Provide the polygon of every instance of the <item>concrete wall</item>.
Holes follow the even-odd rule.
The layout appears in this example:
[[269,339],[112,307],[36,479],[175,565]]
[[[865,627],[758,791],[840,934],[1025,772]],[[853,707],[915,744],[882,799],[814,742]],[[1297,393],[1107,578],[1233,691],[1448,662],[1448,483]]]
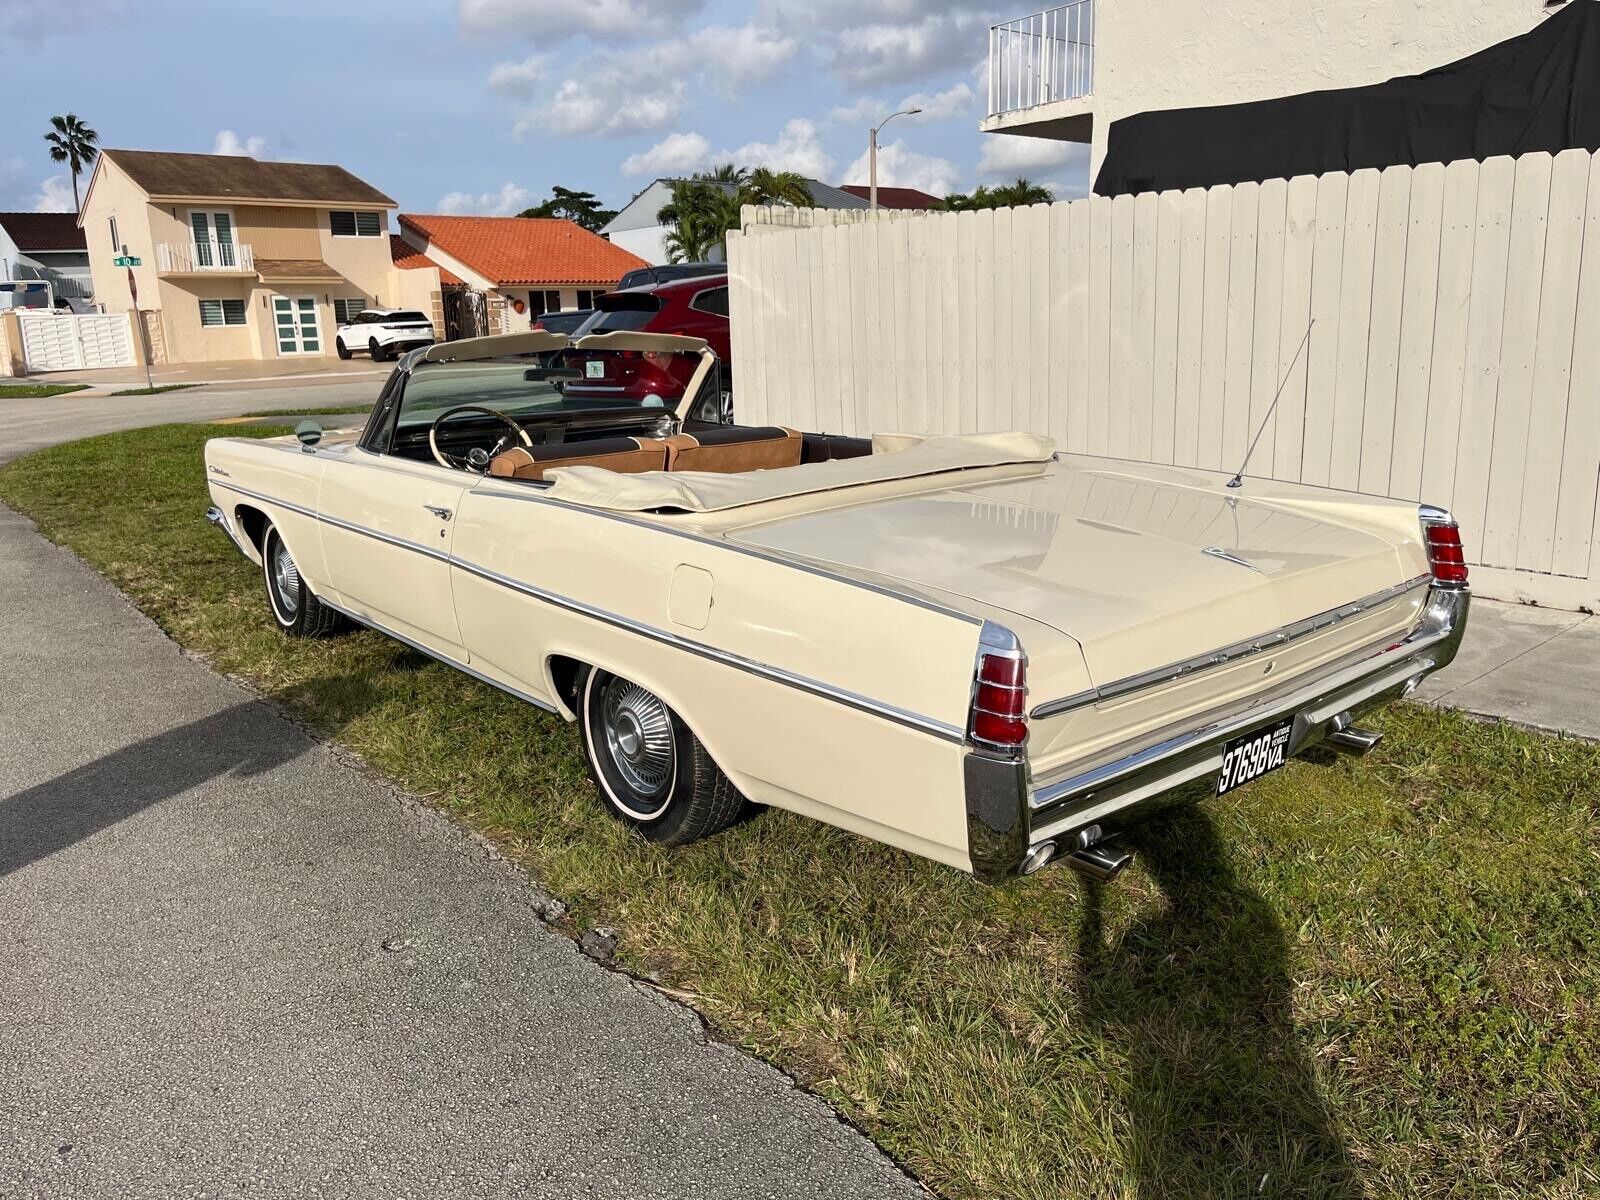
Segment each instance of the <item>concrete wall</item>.
[[[1460,521],[1481,592],[1576,610],[1600,605],[1600,156],[1575,151],[1321,176],[972,213],[933,214],[809,228],[768,225],[762,209],[745,209],[746,232],[730,237],[732,346],[740,421],[855,434],[897,430],[948,432],[1020,428],[1047,433],[1072,452],[1233,472],[1265,420],[1251,474],[1451,507]],[[1280,379],[1283,399],[1266,421]],[[1294,352],[1315,319],[1305,354]]]
[[1365,85],[1434,68],[1526,32],[1557,8],[1546,8],[1544,0],[1385,0],[1285,0],[1267,5],[1257,0],[1219,0],[1201,5],[1188,0],[1095,0],[1094,92],[1088,97],[1038,106],[984,122],[984,130],[1024,133],[1086,113],[1093,115],[1091,181],[1103,158],[1108,125],[1119,117],[1146,111],[1244,102],[1321,89]]

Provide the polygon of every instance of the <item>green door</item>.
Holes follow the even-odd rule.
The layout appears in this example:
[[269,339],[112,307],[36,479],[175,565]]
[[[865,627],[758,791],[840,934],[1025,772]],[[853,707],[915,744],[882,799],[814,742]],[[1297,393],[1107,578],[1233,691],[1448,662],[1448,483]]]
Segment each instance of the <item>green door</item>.
[[274,296],[273,306],[277,347],[280,354],[321,354],[320,334],[315,299],[311,297]]

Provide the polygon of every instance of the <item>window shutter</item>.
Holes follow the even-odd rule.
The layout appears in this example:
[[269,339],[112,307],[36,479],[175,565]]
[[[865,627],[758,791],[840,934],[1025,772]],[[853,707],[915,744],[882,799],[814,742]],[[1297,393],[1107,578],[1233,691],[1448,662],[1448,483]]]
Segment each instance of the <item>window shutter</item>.
[[345,211],[330,211],[330,231],[335,236],[356,236],[356,217],[353,212]]
[[354,214],[356,232],[358,236],[366,236],[373,237],[378,236],[380,229],[379,214],[372,212],[358,212]]
[[246,323],[245,301],[241,299],[226,299],[221,302],[223,322],[228,325],[242,325]]
[[201,322],[202,326],[219,326],[224,323],[222,302],[218,300],[211,300],[201,299],[199,303]]

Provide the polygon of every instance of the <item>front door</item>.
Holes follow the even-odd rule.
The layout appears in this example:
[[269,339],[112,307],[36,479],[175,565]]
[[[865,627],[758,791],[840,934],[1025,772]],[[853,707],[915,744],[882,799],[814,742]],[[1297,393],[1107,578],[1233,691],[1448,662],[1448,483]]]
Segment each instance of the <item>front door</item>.
[[273,308],[277,349],[280,354],[322,354],[315,298],[309,297],[273,296]]
[[231,269],[237,267],[237,255],[233,235],[232,218],[228,212],[194,210],[189,214],[194,240],[195,265],[200,268],[213,269]]

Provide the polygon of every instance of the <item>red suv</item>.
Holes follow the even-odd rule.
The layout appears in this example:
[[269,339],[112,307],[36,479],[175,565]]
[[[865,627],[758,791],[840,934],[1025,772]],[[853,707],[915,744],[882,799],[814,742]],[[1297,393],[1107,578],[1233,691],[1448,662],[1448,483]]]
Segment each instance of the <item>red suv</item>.
[[[600,295],[596,302],[597,311],[574,336],[622,331],[677,334],[703,338],[721,361],[724,384],[727,389],[730,349],[727,276],[723,275],[684,279]],[[681,354],[654,355],[633,351],[586,352],[574,349],[565,353],[564,365],[583,371],[583,377],[566,382],[566,395],[639,400],[654,396],[673,398],[680,396],[694,369],[695,357]]]

